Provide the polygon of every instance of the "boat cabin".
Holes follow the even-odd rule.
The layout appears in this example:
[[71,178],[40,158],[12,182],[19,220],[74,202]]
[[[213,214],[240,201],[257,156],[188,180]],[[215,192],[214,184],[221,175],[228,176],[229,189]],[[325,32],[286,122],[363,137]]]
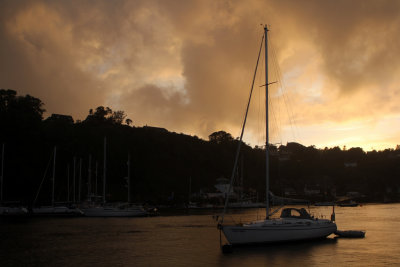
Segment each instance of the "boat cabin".
[[303,208],[299,209],[295,208],[286,208],[282,210],[280,218],[288,218],[305,219],[312,219],[312,216]]

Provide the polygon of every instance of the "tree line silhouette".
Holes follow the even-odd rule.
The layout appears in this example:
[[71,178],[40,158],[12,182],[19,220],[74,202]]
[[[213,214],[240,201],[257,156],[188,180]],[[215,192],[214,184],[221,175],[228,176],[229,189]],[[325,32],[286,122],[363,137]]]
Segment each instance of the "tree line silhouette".
[[[57,146],[57,153],[55,173],[55,201],[64,202],[76,198],[85,199],[91,184],[91,191],[102,195],[103,163],[103,141],[107,137],[107,159],[106,168],[107,174],[106,197],[108,202],[128,200],[126,184],[128,152],[131,159],[131,199],[136,202],[148,202],[156,204],[177,203],[188,202],[188,192],[212,191],[217,178],[222,177],[229,178],[232,170],[238,140],[225,131],[212,132],[207,140],[181,133],[170,132],[162,128],[146,126],[142,127],[133,126],[134,120],[129,119],[123,111],[114,111],[110,108],[101,106],[89,110],[87,117],[81,121],[74,121],[71,116],[54,114],[43,120],[44,104],[40,99],[28,95],[22,96],[13,90],[0,89],[0,141],[4,146],[3,201],[17,200],[31,206],[37,194],[37,204],[50,204],[52,171],[47,171],[52,164],[53,150]],[[288,187],[299,196],[304,196],[304,188],[318,188],[321,192],[314,198],[327,200],[351,192],[359,192],[364,201],[398,201],[400,194],[400,148],[366,152],[359,148],[342,149],[338,147],[318,149],[313,146],[306,147],[297,143],[288,143],[284,145],[270,147],[271,181],[271,191],[278,195],[284,195]],[[261,198],[265,195],[265,148],[253,147],[243,143],[241,152],[243,173],[244,189],[258,191]],[[72,182],[74,176],[76,186],[81,188],[79,197],[77,187],[73,193]],[[92,174],[90,184],[88,180],[89,168]],[[37,192],[42,182],[41,191]],[[89,166],[89,155],[92,160]]]

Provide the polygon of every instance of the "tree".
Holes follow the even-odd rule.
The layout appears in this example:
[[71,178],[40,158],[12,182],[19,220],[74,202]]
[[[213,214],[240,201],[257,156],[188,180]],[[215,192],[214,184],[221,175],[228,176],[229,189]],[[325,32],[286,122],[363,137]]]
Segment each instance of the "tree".
[[73,120],[72,116],[59,114],[53,114],[44,121],[46,122],[61,124],[68,125],[72,125],[74,124],[74,120]]
[[92,115],[99,119],[104,120],[106,120],[109,115],[113,113],[112,112],[111,108],[108,107],[104,108],[103,106],[99,106],[98,108],[97,106],[95,113]]
[[113,112],[110,118],[112,123],[117,124],[122,124],[122,123],[126,117],[125,113],[123,112],[125,111],[116,111],[114,112]]
[[16,91],[8,89],[0,89],[0,110],[1,114],[2,114],[8,110],[10,103],[12,103],[16,98]]
[[16,91],[9,89],[0,89],[0,121],[3,123],[16,123],[20,125],[24,124],[29,125],[42,121],[45,109],[42,108],[44,105],[40,99],[33,97],[29,95],[21,96],[17,96]]
[[108,123],[117,124],[119,125],[122,124],[122,123],[126,117],[124,111],[115,111],[113,112],[111,108],[107,107],[100,106],[95,109],[95,111],[92,109],[89,110],[89,114],[86,119],[85,122]]
[[89,110],[89,114],[85,120],[85,122],[95,122],[99,123],[106,122],[108,118],[112,113],[112,110],[108,107],[107,107],[100,106],[96,108],[94,112],[93,109],[91,109]]
[[223,143],[225,143],[233,141],[234,139],[231,134],[224,131],[217,131],[219,132],[215,132],[210,135],[209,136],[209,140],[210,142],[214,142],[218,144]]
[[132,122],[132,120],[128,118],[127,117],[126,121],[125,121],[128,126],[130,126],[130,125]]

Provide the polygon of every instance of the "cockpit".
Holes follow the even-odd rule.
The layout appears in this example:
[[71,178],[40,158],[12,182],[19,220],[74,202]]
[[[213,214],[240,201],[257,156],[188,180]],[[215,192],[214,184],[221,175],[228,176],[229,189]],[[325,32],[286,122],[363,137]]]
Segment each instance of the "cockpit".
[[280,218],[288,218],[305,219],[313,219],[313,217],[303,208],[299,209],[295,208],[286,208],[282,210]]

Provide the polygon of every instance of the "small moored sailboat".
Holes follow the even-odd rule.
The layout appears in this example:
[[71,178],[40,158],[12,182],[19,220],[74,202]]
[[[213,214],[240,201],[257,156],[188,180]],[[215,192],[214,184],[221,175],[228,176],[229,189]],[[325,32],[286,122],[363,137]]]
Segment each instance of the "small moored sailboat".
[[106,205],[106,168],[107,142],[105,137],[104,140],[104,157],[103,180],[103,205],[98,205],[93,203],[83,208],[84,215],[88,217],[138,217],[145,216],[148,214],[141,205],[130,204],[130,156],[128,153],[128,159],[127,163],[128,171],[127,183],[128,191],[128,202],[123,204],[115,205]]
[[[33,207],[32,210],[32,215],[37,216],[82,216],[83,214],[82,210],[74,206],[68,205],[56,205],[55,200],[55,184],[56,162],[56,154],[57,150],[55,146],[54,148],[53,161],[53,165],[52,188],[52,205],[50,206]],[[36,197],[34,203],[35,203],[37,198],[40,191],[40,186]],[[45,173],[46,175],[47,170],[47,168]],[[44,180],[45,176],[45,174],[43,178]]]
[[2,144],[1,163],[0,184],[0,216],[23,216],[27,214],[28,212],[26,208],[14,202],[11,206],[10,203],[5,204],[3,200],[3,194],[4,188],[3,190],[4,174],[4,167],[5,147],[5,143]]

